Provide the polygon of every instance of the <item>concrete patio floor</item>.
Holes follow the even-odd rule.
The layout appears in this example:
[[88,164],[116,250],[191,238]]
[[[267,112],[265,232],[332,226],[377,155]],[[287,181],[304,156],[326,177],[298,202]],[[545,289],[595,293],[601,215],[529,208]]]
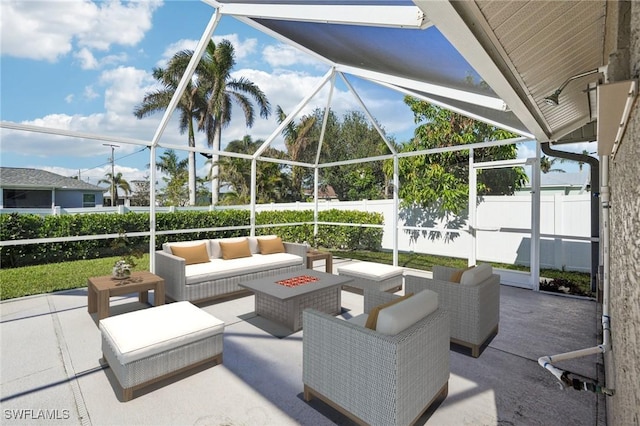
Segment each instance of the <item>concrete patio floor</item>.
[[[94,315],[87,313],[87,289],[72,290],[5,301],[0,304],[1,372],[1,424],[6,425],[22,424],[143,425],[315,425],[351,424],[345,417],[316,399],[307,404],[302,398],[302,331],[290,334],[275,324],[253,314],[254,296],[199,306],[225,322],[223,364],[203,367],[136,392],[132,401],[121,403],[121,390],[110,369],[101,367],[100,335]],[[604,399],[592,393],[561,389],[555,378],[536,364],[538,357],[590,347],[598,343],[598,315],[595,301],[532,292],[503,285],[501,289],[501,314],[499,334],[484,348],[479,358],[471,358],[469,349],[451,346],[451,371],[448,397],[418,420],[419,425],[605,425]],[[558,365],[594,380],[598,376],[597,357],[591,356]],[[363,296],[342,291],[343,318],[362,313]],[[135,295],[111,299],[111,315],[143,308]]]

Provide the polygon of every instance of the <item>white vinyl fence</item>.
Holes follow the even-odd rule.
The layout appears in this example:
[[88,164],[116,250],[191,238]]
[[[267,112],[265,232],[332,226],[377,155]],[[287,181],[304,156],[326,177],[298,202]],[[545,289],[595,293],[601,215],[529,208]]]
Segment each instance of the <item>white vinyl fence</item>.
[[[540,264],[542,268],[562,269],[590,273],[590,194],[576,195],[541,195],[541,243]],[[530,265],[531,219],[531,199],[525,196],[487,196],[477,205],[476,254],[478,260],[509,264]],[[421,210],[415,211],[400,209],[399,216],[398,249],[404,252],[414,252],[462,258],[469,258],[472,241],[466,217],[455,217],[444,220],[437,219]],[[319,210],[340,209],[382,213],[384,217],[384,232],[381,247],[386,250],[393,250],[393,200],[364,200],[351,202],[319,201]],[[305,210],[314,208],[314,203],[290,203],[284,204],[256,205],[256,211],[286,209]]]

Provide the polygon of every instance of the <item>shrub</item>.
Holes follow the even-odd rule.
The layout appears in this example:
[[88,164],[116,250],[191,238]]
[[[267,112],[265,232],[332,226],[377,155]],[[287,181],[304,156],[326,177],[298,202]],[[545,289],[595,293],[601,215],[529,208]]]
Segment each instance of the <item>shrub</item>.
[[[43,217],[36,215],[15,213],[0,215],[0,237],[2,241],[77,236],[88,236],[112,234],[120,234],[118,239],[105,238],[101,239],[89,238],[77,241],[17,245],[0,247],[0,262],[3,268],[43,264],[85,259],[93,259],[114,256],[125,256],[134,252],[148,251],[150,240],[148,236],[139,237],[123,236],[128,233],[149,231],[150,214],[129,212],[125,214],[92,214],[49,216]],[[256,213],[256,225],[264,225],[275,223],[291,223],[291,226],[267,226],[256,230],[257,235],[277,234],[286,241],[299,242],[307,241],[316,246],[354,250],[359,249],[378,250],[381,246],[383,230],[377,228],[325,225],[319,226],[317,238],[313,238],[313,225],[297,223],[313,221],[313,210],[301,211],[269,211]],[[156,214],[156,231],[246,226],[250,225],[250,212],[246,210],[222,210],[207,212],[180,212]],[[249,235],[249,229],[230,229],[214,231],[199,231],[184,233],[157,234],[155,248],[159,250],[164,242],[212,238],[223,238]],[[324,222],[382,224],[384,218],[381,214],[352,211],[328,210],[319,213],[319,220]]]

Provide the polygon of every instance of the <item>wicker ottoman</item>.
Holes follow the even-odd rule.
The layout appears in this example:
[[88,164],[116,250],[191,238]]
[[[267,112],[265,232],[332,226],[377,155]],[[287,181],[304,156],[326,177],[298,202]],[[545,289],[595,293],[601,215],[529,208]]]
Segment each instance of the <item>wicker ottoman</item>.
[[343,287],[344,289],[356,292],[362,294],[365,287],[375,289],[381,291],[387,291],[394,292],[402,289],[404,268],[390,265],[368,262],[355,262],[350,264],[338,267],[337,270],[338,274],[351,277],[353,281]]
[[101,320],[99,326],[102,337],[102,350],[104,359],[109,365],[123,389],[123,402],[132,399],[133,391],[168,377],[211,361],[222,364],[224,322],[186,301],[183,301],[119,315]]

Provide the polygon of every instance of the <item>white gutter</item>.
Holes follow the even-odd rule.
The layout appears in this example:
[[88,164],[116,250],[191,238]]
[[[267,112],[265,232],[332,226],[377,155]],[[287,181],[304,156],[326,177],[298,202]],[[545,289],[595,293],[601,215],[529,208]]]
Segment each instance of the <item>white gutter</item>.
[[560,382],[564,389],[571,387],[577,390],[586,390],[610,396],[615,394],[612,377],[609,381],[609,388],[577,379],[569,379],[571,372],[555,367],[552,363],[586,356],[594,354],[604,354],[611,351],[611,335],[609,309],[609,290],[610,286],[609,271],[609,262],[610,258],[609,247],[609,239],[610,235],[609,228],[609,185],[608,181],[609,163],[609,156],[601,156],[601,184],[600,195],[602,210],[602,237],[603,269],[602,278],[603,282],[602,305],[602,318],[603,340],[602,344],[593,347],[560,354],[541,357],[538,360],[539,365],[551,372]]

